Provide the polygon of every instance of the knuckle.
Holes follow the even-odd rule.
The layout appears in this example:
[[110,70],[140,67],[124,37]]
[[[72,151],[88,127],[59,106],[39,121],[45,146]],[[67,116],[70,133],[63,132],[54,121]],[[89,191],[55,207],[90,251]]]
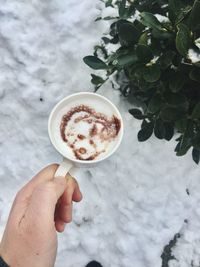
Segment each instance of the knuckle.
[[56,171],[59,165],[57,163],[53,163],[47,166],[47,167],[53,171],[54,173]]

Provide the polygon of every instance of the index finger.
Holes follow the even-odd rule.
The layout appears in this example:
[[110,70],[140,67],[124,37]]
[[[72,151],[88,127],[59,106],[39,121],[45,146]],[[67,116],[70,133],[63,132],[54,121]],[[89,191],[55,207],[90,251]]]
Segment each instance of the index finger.
[[19,198],[21,195],[21,198],[26,198],[32,195],[33,192],[36,187],[41,184],[45,182],[53,180],[54,176],[55,173],[59,165],[57,164],[52,164],[50,165],[49,165],[44,168],[38,173],[24,186],[22,188],[19,192]]

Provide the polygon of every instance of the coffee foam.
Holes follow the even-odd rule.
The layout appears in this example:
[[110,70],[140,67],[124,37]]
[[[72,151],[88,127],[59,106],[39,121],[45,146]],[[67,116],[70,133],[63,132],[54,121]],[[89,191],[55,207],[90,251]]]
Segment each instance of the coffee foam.
[[[63,117],[76,107],[85,106],[91,108],[95,113],[101,113],[106,119],[110,121],[113,117],[114,113],[112,107],[102,101],[93,100],[85,98],[86,99],[79,99],[72,102],[63,107],[57,115],[55,122],[56,128],[55,138],[60,148],[62,148],[64,154],[68,156],[68,158],[75,159],[87,160],[100,159],[104,157],[111,152],[114,148],[117,142],[118,136],[113,137],[108,140],[102,140],[98,134],[91,136],[91,131],[92,127],[96,124],[97,129],[96,129],[99,134],[102,130],[104,126],[100,123],[89,123],[87,121],[81,120],[75,123],[75,121],[81,119],[79,118],[88,115],[88,112],[82,111],[73,114],[68,122],[66,127],[64,131],[67,141],[62,139],[60,128]],[[78,158],[76,153],[74,153],[74,148],[78,153]],[[94,118],[92,115],[93,121],[94,122]],[[104,137],[106,136],[104,132]]]

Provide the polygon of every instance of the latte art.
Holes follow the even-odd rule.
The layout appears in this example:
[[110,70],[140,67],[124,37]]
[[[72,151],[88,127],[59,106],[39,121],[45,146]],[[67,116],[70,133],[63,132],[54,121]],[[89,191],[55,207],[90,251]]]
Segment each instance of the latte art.
[[121,127],[121,123],[119,119],[113,114],[110,118],[104,114],[97,112],[92,108],[86,105],[80,105],[71,108],[62,118],[60,125],[60,134],[63,140],[66,144],[72,151],[75,158],[81,160],[94,160],[98,158],[100,154],[107,153],[113,146],[119,133]]

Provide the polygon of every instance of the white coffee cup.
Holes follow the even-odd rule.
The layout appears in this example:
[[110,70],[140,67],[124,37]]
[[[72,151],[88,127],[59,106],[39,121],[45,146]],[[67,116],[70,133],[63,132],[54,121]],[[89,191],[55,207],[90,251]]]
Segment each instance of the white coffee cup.
[[[116,107],[111,101],[104,97],[98,94],[94,93],[84,92],[74,94],[70,95],[61,100],[58,104],[56,104],[51,113],[49,117],[48,126],[48,131],[51,142],[55,148],[63,157],[63,161],[58,168],[55,174],[55,177],[60,176],[64,176],[74,167],[90,167],[106,159],[112,155],[116,151],[120,144],[123,136],[123,121],[120,113]],[[103,110],[97,112],[104,112],[105,109],[109,109],[112,113],[114,115],[120,120],[121,126],[118,134],[116,138],[116,141],[112,149],[102,157],[98,159],[90,160],[83,160],[75,159],[69,156],[63,145],[60,141],[62,139],[58,130],[60,123],[58,125],[58,118],[65,114],[66,110],[68,110],[75,105],[80,105],[84,103],[87,102],[89,105],[93,103],[99,103]]]

